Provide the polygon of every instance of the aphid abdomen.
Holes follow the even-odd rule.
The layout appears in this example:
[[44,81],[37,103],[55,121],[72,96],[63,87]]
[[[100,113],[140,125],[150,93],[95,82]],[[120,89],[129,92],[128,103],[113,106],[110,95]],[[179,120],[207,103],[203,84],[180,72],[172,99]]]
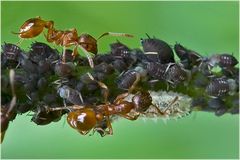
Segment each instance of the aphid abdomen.
[[206,87],[206,91],[209,96],[218,97],[225,96],[227,94],[232,94],[230,93],[235,91],[233,90],[235,90],[237,86],[234,80],[230,79],[222,78],[217,78],[210,82],[208,86]]
[[151,62],[149,64],[148,62],[146,69],[147,67],[147,70],[148,74],[154,78],[158,79],[159,80],[164,80],[165,78],[165,73],[168,65],[164,64],[157,63]]
[[148,38],[150,39],[145,39],[141,41],[142,43],[143,48],[144,52],[157,52],[158,54],[159,62],[163,64],[168,63],[175,62],[174,57],[173,51],[172,50],[170,46],[164,41],[154,38]]
[[175,64],[171,66],[170,67],[166,72],[166,80],[174,85],[176,85],[186,80],[187,78],[187,74],[179,65]]
[[219,66],[222,67],[228,67],[226,68],[230,67],[234,67],[237,63],[238,65],[238,62],[236,58],[231,55],[227,54],[223,54],[219,56]]
[[129,89],[133,84],[136,80],[137,77],[136,76],[137,72],[133,70],[130,70],[126,72],[122,75],[121,75],[117,81],[118,88],[125,89]]

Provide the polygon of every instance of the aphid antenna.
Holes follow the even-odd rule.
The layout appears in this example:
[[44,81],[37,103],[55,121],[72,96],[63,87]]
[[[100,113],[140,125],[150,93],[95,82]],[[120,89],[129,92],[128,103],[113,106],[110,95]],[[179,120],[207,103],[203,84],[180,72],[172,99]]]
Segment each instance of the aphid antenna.
[[168,65],[165,71],[164,75],[165,75],[170,67],[176,64],[177,63],[170,63],[172,62],[168,63]]
[[148,33],[145,33],[148,38],[151,39],[151,38]]

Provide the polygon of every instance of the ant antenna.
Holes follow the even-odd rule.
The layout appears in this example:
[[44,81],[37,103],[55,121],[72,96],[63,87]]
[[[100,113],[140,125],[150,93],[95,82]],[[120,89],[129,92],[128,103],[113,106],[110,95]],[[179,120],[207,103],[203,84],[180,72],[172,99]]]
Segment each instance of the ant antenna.
[[113,36],[127,37],[131,38],[134,37],[133,35],[125,33],[121,33],[111,32],[106,32],[102,34],[97,40],[101,39],[103,37],[108,35]]

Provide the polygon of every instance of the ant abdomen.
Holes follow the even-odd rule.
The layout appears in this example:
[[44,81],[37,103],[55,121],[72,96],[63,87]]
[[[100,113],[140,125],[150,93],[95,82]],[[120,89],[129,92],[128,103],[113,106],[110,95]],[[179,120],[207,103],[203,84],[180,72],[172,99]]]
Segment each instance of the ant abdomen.
[[86,134],[96,125],[97,121],[96,115],[92,108],[84,108],[82,109],[80,109],[73,112],[69,112],[67,117],[67,121],[69,125],[73,128],[77,130],[82,134]]

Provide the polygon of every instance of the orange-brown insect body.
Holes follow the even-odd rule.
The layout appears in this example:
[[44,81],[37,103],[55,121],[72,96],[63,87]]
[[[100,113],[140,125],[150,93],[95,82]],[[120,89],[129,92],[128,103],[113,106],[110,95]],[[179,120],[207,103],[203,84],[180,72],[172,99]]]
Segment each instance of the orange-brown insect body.
[[96,113],[90,108],[82,108],[84,109],[77,110],[73,112],[70,112],[67,117],[67,121],[69,125],[73,128],[77,130],[82,134],[86,134],[95,126],[97,122]]
[[[92,129],[100,130],[106,133],[107,134],[112,134],[112,129],[110,121],[110,116],[114,115],[118,115],[122,117],[126,118],[130,120],[135,120],[139,117],[140,113],[144,113],[152,104],[152,99],[149,93],[150,92],[139,92],[135,95],[134,95],[131,102],[125,100],[124,98],[128,96],[130,94],[126,93],[122,94],[118,96],[112,104],[108,103],[100,105],[93,107],[84,106],[81,108],[76,110],[69,113],[67,119],[69,125],[73,128],[77,130],[82,134],[86,134]],[[97,124],[99,124],[104,120],[102,119],[106,119],[108,131],[102,130],[102,128],[96,128]],[[135,114],[129,114],[131,113],[129,112],[133,113]]]
[[89,52],[96,54],[97,54],[98,51],[97,46],[97,40],[95,38],[88,34],[81,34],[78,39],[78,44],[82,46],[84,48]]
[[35,18],[32,18],[26,21],[20,28],[20,32],[15,34],[19,34],[19,37],[22,38],[32,38],[37,36],[43,32],[44,28],[49,28],[53,27],[53,22],[51,21],[45,21],[43,20],[39,17]]
[[78,36],[77,31],[76,29],[67,30],[65,31],[57,30],[53,28],[54,29],[50,29],[49,28],[48,33],[46,37],[47,41],[51,43],[55,43],[57,45],[68,47],[72,45],[77,45]]

